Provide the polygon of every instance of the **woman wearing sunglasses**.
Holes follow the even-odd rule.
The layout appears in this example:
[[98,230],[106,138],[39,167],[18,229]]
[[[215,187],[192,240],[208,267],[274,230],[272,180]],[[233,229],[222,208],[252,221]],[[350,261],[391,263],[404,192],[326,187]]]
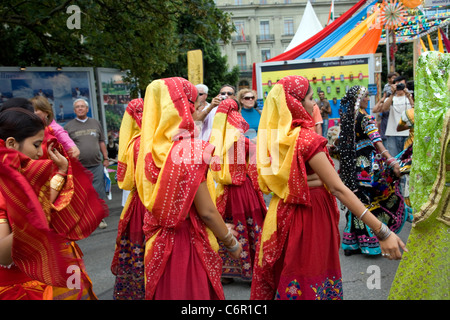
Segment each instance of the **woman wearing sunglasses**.
[[244,134],[250,139],[256,138],[257,133],[260,119],[260,111],[256,109],[256,91],[249,89],[243,89],[238,92],[237,98],[241,108],[241,112],[242,116],[250,126],[248,131]]

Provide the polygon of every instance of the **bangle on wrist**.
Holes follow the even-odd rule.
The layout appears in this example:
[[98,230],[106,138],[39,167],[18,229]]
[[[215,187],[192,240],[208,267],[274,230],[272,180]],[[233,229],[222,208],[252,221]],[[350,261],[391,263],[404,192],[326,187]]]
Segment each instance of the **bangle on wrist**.
[[399,164],[398,163],[397,159],[393,158],[395,157],[390,157],[390,158],[386,160],[386,164],[390,167],[392,168],[395,163]]
[[229,242],[232,238],[233,236],[230,230],[228,228],[228,232],[223,239],[218,239],[225,244]]
[[361,222],[364,216],[369,210],[367,207],[363,212],[358,218]]
[[50,181],[50,188],[56,190],[56,191],[60,191],[62,188],[65,182],[65,177],[61,175],[58,173],[59,174],[55,174]]
[[234,240],[235,245],[225,246],[225,248],[230,252],[234,252],[238,250],[239,248],[239,243],[235,236],[233,234],[232,236],[232,240]]
[[374,233],[375,235],[378,239],[380,241],[386,240],[390,235],[391,234],[391,230],[383,223],[381,223],[381,226],[379,230],[377,231],[374,230]]

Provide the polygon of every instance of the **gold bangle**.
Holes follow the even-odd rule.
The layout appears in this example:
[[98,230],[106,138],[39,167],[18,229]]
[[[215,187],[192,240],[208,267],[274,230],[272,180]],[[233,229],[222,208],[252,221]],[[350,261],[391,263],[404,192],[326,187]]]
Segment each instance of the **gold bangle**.
[[62,176],[58,174],[55,174],[52,178],[50,182],[50,187],[55,190],[58,191],[60,191],[62,188],[65,182],[65,178]]

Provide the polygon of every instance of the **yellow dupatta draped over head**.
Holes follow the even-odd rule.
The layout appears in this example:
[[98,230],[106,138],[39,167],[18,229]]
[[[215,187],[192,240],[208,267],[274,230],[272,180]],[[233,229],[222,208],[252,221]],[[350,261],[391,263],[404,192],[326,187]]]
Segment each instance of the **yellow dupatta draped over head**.
[[144,102],[142,98],[131,100],[127,107],[123,117],[120,129],[120,134],[118,156],[117,179],[119,188],[126,190],[131,190],[135,184],[135,164],[137,157],[135,143],[139,140],[141,133],[141,128]]
[[275,284],[273,267],[283,251],[290,227],[295,205],[311,206],[305,159],[309,159],[314,150],[325,148],[327,140],[308,128],[313,127],[313,120],[302,104],[310,89],[308,80],[300,76],[289,76],[280,80],[270,91],[264,106],[258,130],[257,151],[257,158],[258,176],[260,188],[266,193],[274,192],[265,218],[260,242],[257,249],[251,295],[251,299],[273,299]]
[[[111,265],[111,270],[114,275],[117,275],[119,271],[119,262],[122,252],[120,243],[123,239],[124,234],[128,232],[129,240],[134,244],[143,245],[143,237],[142,223],[144,210],[137,193],[135,179],[135,168],[140,146],[141,131],[144,101],[140,98],[130,101],[126,109],[121,123],[119,144],[117,174],[117,180],[119,188],[130,191],[120,217],[116,239],[116,243],[115,250]],[[134,224],[129,222],[134,220]]]
[[159,173],[168,155],[174,141],[178,139],[180,134],[194,138],[195,125],[191,114],[194,107],[193,103],[197,97],[197,89],[186,80],[181,78],[169,78],[154,81],[147,87],[142,123],[141,146],[136,167],[137,174],[136,181],[138,191],[144,206],[151,210],[154,203],[154,196],[153,191],[158,180]]
[[214,120],[211,134],[210,143],[215,146],[214,156],[211,160],[211,174],[217,184],[216,189],[216,203],[219,211],[222,215],[225,209],[226,201],[224,186],[229,185],[242,185],[246,179],[247,171],[246,140],[244,133],[248,130],[249,126],[240,113],[238,103],[233,99],[227,99],[222,101],[218,107]]
[[[304,108],[301,102],[305,97],[309,89],[309,82],[306,78],[299,76],[289,76],[282,79],[271,89],[265,103],[258,128],[257,151],[258,177],[261,190],[266,194],[272,192],[280,198],[288,200],[299,197],[300,190],[291,188],[291,186],[288,182],[299,132],[305,128],[313,127],[313,119]],[[306,181],[302,181],[302,185],[306,186]]]
[[176,228],[189,216],[191,222],[191,232],[198,254],[203,262],[209,278],[219,297],[223,297],[223,290],[221,293],[220,276],[215,270],[220,263],[220,257],[212,249],[218,247],[217,241],[203,223],[197,215],[189,215],[195,195],[200,184],[205,180],[209,162],[214,148],[208,143],[195,138],[199,133],[191,114],[195,111],[194,102],[197,98],[197,91],[194,85],[182,78],[167,78],[154,81],[147,87],[144,103],[140,149],[136,166],[136,186],[140,199],[148,211],[144,219],[144,232],[147,239],[145,253],[146,299],[152,299],[158,282],[172,251]]

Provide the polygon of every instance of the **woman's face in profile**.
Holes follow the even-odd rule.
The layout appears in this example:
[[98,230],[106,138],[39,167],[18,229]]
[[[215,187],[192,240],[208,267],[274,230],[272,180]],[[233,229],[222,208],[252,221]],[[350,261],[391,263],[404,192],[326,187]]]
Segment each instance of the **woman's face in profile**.
[[309,92],[306,96],[302,102],[303,106],[308,113],[312,116],[313,112],[314,105],[316,104],[315,100],[313,98],[313,90],[309,90]]

